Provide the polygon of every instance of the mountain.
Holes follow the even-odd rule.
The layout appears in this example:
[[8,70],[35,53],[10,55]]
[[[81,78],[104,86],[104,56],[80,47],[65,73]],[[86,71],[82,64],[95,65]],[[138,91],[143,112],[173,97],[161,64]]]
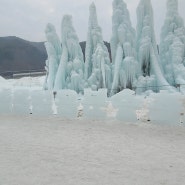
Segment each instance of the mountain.
[[42,70],[44,69],[45,61],[47,57],[46,51],[43,42],[37,42],[39,43],[34,42],[30,42],[16,37],[0,37],[0,72],[15,71],[23,71],[38,70]]
[[[47,60],[47,55],[46,50],[44,44],[44,42],[30,42],[14,36],[11,36],[7,37],[0,37],[0,75],[5,76],[16,72],[20,72],[25,71],[23,72],[36,71],[42,71],[44,70],[45,62],[46,58]],[[86,42],[80,42],[80,45],[84,54],[85,54],[85,50]],[[104,43],[107,47],[110,55],[110,44],[107,42]]]

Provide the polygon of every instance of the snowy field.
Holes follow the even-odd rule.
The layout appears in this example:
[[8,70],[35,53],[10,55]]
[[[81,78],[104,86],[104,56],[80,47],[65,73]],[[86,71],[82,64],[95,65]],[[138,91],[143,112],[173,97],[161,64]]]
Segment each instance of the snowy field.
[[[127,90],[112,97],[107,100],[103,91],[98,92],[89,92],[89,90],[85,90],[86,95],[79,98],[73,93],[66,96],[65,92],[60,92],[57,96],[56,105],[58,101],[58,115],[42,115],[36,114],[36,110],[32,115],[22,109],[23,115],[16,108],[20,109],[27,89],[31,92],[32,102],[39,104],[38,96],[34,101],[35,92],[42,91],[43,77],[31,78],[29,77],[16,80],[10,80],[0,79],[0,88],[2,94],[3,89],[11,89],[14,93],[14,109],[20,113],[12,112],[9,114],[0,114],[0,185],[109,185],[183,185],[185,181],[185,138],[184,115],[179,115],[184,112],[185,96],[179,93],[175,94],[169,94],[164,91],[159,94],[151,94],[147,97],[143,96],[134,95],[132,91]],[[1,100],[0,110],[2,111],[7,102],[4,96]],[[69,117],[73,114],[70,120],[65,118],[64,113]],[[77,105],[82,112],[76,112]],[[137,121],[137,117],[143,118]],[[4,100],[4,106],[2,106],[3,98]],[[69,104],[71,100],[74,104]],[[78,118],[78,113],[82,115]]]
[[179,126],[165,126],[143,123],[135,123],[131,124],[115,121],[95,121],[67,120],[57,117],[37,117],[31,116],[0,116],[0,184],[3,185],[137,185],[183,185],[185,181],[185,127]]

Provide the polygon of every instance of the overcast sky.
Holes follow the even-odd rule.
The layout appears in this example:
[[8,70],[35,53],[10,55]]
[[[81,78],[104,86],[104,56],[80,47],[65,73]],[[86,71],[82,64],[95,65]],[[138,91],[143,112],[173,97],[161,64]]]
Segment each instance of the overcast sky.
[[[45,41],[45,36],[44,32],[46,24],[49,22],[53,24],[56,28],[57,32],[60,37],[60,27],[62,18],[64,14],[71,14],[73,17],[73,21],[75,29],[79,37],[80,41],[86,40],[87,31],[88,23],[89,10],[89,6],[93,0],[0,0],[0,36],[15,36],[20,37],[27,40],[34,41]],[[112,27],[111,29],[112,3],[113,0],[94,0],[97,10],[99,24],[102,28],[103,36],[105,41],[110,41],[111,33]],[[160,32],[164,19],[166,11],[166,0],[151,0],[153,4],[156,35],[158,42]],[[135,29],[136,26],[136,8],[140,0],[125,0],[130,13],[132,24]],[[179,0],[179,12],[185,21],[185,0]]]

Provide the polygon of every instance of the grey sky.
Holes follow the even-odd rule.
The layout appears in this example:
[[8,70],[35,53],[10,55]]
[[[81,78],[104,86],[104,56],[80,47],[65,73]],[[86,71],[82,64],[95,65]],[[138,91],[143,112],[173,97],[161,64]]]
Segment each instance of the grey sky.
[[[60,37],[60,27],[63,14],[71,14],[73,17],[73,21],[75,29],[79,37],[80,41],[86,40],[88,22],[89,6],[93,0],[1,0],[0,3],[0,36],[16,36],[32,41],[45,41],[45,36],[44,32],[46,24],[49,22],[53,24],[56,28],[57,32]],[[102,28],[104,40],[109,41],[111,36],[111,29],[112,1],[114,0],[94,0],[97,10],[99,24]],[[164,19],[166,11],[166,0],[151,0],[153,5],[156,35],[158,42],[160,32]],[[136,28],[136,8],[140,0],[124,0],[127,4],[129,10],[132,23],[133,27]],[[179,12],[185,21],[185,0],[179,0]]]

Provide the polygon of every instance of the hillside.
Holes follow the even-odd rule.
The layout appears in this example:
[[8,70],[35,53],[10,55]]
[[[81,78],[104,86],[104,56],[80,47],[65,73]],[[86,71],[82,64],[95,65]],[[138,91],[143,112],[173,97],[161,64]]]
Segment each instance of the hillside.
[[[18,72],[23,71],[31,71],[33,70],[38,71],[42,71],[44,70],[45,62],[46,58],[47,60],[47,55],[46,50],[44,46],[44,42],[33,42],[27,41],[17,37],[11,36],[9,37],[0,37],[0,75],[5,76],[7,76],[13,72],[18,71]],[[85,48],[86,42],[81,42],[80,44],[82,48],[83,54],[85,54]],[[110,44],[107,42],[104,43],[107,47],[110,54]]]
[[43,42],[38,43],[32,42],[31,42],[15,37],[0,37],[0,72],[15,71],[20,71],[39,70],[44,69],[45,61],[47,57]]

